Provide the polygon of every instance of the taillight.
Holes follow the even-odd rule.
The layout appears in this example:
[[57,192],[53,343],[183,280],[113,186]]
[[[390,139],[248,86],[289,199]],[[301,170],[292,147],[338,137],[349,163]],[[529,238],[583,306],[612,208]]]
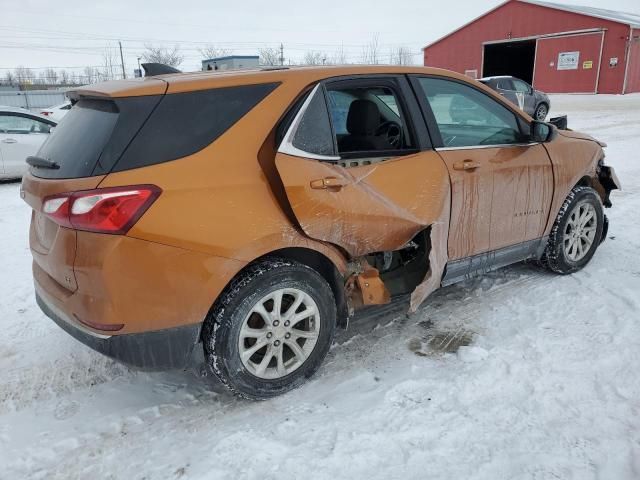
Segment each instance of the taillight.
[[42,110],[41,115],[45,116],[49,116],[50,114],[51,113],[47,111],[43,111]]
[[153,185],[130,186],[106,188],[68,193],[51,196],[44,199],[42,212],[54,221],[62,226],[79,230],[102,233],[117,234],[125,234],[139,219],[161,193],[161,189]]

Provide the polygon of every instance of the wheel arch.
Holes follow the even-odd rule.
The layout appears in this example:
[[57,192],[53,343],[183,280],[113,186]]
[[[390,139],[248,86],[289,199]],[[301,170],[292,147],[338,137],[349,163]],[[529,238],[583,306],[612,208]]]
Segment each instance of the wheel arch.
[[337,325],[344,328],[347,326],[348,312],[347,301],[344,288],[344,278],[335,263],[324,254],[316,250],[303,247],[286,247],[267,253],[256,259],[253,263],[259,262],[268,258],[274,257],[292,260],[305,265],[311,268],[317,272],[326,280],[330,287],[334,296],[336,302],[337,314]]
[[278,258],[288,260],[292,260],[305,265],[313,269],[317,272],[326,280],[330,287],[334,296],[336,302],[337,314],[337,325],[345,329],[348,322],[348,308],[347,301],[344,289],[344,278],[341,272],[340,267],[346,268],[346,262],[343,264],[337,264],[325,254],[311,248],[297,246],[295,247],[286,247],[265,252],[251,261],[248,262],[231,277],[214,300],[203,322],[208,318],[223,294],[236,279],[240,276],[249,268],[265,260],[272,258]]

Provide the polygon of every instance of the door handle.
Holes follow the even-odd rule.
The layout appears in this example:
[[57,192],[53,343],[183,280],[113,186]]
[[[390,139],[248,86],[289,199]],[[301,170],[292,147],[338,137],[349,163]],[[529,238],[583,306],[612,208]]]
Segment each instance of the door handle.
[[3,138],[2,143],[9,144],[14,144],[18,141],[12,138],[7,138],[9,139],[4,139]]
[[454,170],[471,171],[472,171],[480,167],[480,164],[469,159],[466,159],[468,160],[454,162],[453,166]]
[[312,189],[323,189],[338,190],[347,185],[351,182],[345,179],[334,177],[324,177],[326,178],[313,180],[309,183]]

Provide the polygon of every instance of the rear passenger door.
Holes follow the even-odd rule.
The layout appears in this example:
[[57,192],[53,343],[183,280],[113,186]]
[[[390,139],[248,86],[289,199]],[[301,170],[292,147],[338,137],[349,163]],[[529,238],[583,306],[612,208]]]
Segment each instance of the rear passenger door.
[[322,82],[312,89],[287,127],[276,156],[276,164],[290,204],[301,228],[309,237],[339,245],[353,257],[375,252],[400,249],[419,232],[448,213],[450,197],[447,169],[442,160],[430,146],[425,126],[406,78],[399,76],[377,76]]
[[447,166],[451,180],[452,191],[451,218],[448,249],[450,260],[460,259],[543,237],[553,192],[553,179],[551,163],[545,148],[540,144],[531,143],[525,129],[529,126],[512,111],[490,96],[465,82],[443,77],[413,76],[412,81],[430,127],[435,147]]

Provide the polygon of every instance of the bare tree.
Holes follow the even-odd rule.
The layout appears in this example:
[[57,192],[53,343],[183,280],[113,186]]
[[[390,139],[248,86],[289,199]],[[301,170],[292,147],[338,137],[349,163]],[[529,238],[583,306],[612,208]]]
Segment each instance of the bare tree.
[[102,72],[98,68],[89,66],[84,68],[83,73],[83,78],[79,79],[81,83],[91,84],[96,83],[102,80]]
[[327,63],[327,54],[323,52],[317,51],[309,51],[304,54],[303,63],[306,65],[322,65]]
[[102,68],[101,75],[102,79],[107,80],[112,80],[118,78],[121,67],[120,59],[119,54],[116,48],[109,45],[105,49],[102,56]]
[[61,85],[66,85],[70,84],[69,72],[68,74],[67,70],[60,70],[59,75],[59,80]]
[[18,66],[15,70],[14,74],[17,82],[19,86],[24,86],[28,84],[33,83],[35,76],[34,72],[30,69],[23,66]]
[[57,83],[58,78],[58,74],[55,70],[51,68],[47,68],[44,73],[47,84],[53,85]]
[[368,44],[363,47],[362,56],[362,63],[367,64],[371,64],[375,65],[380,63],[380,56],[379,52],[380,48],[379,43],[379,34],[375,33],[371,39]]
[[217,47],[213,44],[208,44],[198,50],[203,58],[204,59],[210,59],[227,56],[232,54],[234,52],[230,49]]
[[180,54],[180,48],[176,45],[171,49],[164,47],[151,45],[146,43],[145,48],[146,50],[143,52],[142,57],[146,62],[153,63],[160,63],[173,67],[177,67],[184,61],[184,56]]
[[390,54],[390,63],[396,65],[413,65],[413,56],[410,49],[404,46],[400,46],[394,49],[391,49]]
[[14,85],[16,82],[17,84],[16,79],[14,75],[11,71],[7,71],[5,74],[4,82],[8,85]]
[[47,83],[46,73],[43,71],[39,73],[37,79],[34,79],[34,83],[40,85],[46,85]]
[[260,60],[259,60],[261,65],[265,65],[269,66],[280,65],[280,53],[279,49],[267,47],[268,48],[263,48],[259,50]]
[[347,60],[343,45],[341,45],[340,49],[333,54],[330,61],[328,63],[336,65],[344,65],[348,63]]

